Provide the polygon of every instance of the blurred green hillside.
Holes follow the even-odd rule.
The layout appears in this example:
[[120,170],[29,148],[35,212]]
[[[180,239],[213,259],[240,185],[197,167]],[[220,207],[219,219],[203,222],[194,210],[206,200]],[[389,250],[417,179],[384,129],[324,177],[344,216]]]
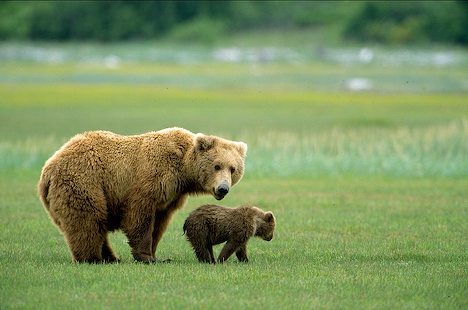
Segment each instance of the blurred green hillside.
[[328,38],[348,41],[402,44],[438,43],[464,45],[468,44],[468,1],[390,1],[386,2],[374,1],[349,1],[345,2],[327,1],[39,1],[35,2],[23,1],[1,1],[0,6],[0,40],[78,41],[113,41],[169,38],[185,42],[212,43],[227,35],[256,30],[287,29],[295,30],[312,29],[326,34]]

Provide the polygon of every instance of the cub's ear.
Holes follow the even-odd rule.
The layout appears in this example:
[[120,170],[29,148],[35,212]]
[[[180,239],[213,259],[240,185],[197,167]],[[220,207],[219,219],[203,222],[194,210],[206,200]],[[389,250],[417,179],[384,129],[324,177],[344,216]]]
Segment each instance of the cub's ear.
[[215,138],[211,136],[203,135],[205,134],[197,133],[194,138],[194,142],[196,150],[200,151],[204,151],[208,150],[213,147],[215,142]]
[[239,152],[243,158],[244,156],[245,158],[247,151],[248,147],[246,143],[242,142],[236,142],[236,147]]
[[265,213],[264,219],[266,222],[270,222],[274,221],[274,216],[272,212],[269,211]]

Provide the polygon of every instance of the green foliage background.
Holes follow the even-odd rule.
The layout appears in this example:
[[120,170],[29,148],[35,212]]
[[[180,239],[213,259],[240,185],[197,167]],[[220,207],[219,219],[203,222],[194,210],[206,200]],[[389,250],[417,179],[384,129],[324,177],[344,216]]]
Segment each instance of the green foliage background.
[[293,28],[291,29],[314,28],[327,32],[336,27],[342,39],[349,40],[404,44],[409,43],[440,42],[466,45],[468,41],[468,4],[464,1],[353,1],[346,2],[326,1],[39,1],[35,2],[3,1],[0,5],[0,39],[39,40],[85,40],[108,41],[169,37],[179,40],[193,40],[203,43],[210,43],[229,33],[241,32],[256,29]]

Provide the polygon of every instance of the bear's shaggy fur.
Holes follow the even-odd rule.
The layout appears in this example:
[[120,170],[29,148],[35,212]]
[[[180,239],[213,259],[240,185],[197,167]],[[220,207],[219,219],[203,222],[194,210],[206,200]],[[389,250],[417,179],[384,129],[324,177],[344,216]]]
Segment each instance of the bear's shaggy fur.
[[272,240],[274,232],[276,220],[272,212],[265,212],[257,207],[249,206],[243,206],[236,208],[228,208],[215,205],[204,205],[193,211],[187,218],[184,224],[183,228],[188,240],[191,244],[197,257],[200,262],[211,263],[215,264],[215,259],[212,246],[221,243],[226,242],[218,258],[218,262],[223,263],[235,252],[239,261],[244,262],[248,262],[246,247],[248,241],[252,236],[256,236],[268,241]]
[[245,143],[226,140],[218,137],[192,133],[182,128],[170,128],[164,130],[131,136],[124,136],[104,131],[85,132],[72,138],[53,155],[44,165],[38,186],[39,195],[47,213],[63,234],[71,253],[73,260],[79,262],[113,262],[117,259],[110,246],[107,236],[109,231],[120,229],[127,235],[134,259],[147,263],[156,261],[155,252],[158,244],[174,212],[183,206],[189,194],[211,194],[219,201],[242,178],[247,147]]

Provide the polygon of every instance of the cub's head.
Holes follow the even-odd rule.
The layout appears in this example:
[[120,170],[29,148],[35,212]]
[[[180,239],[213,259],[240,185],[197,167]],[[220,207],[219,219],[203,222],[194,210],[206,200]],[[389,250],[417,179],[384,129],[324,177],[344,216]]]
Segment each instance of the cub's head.
[[262,211],[256,218],[256,227],[255,236],[262,238],[262,239],[267,241],[271,241],[273,237],[275,228],[276,220],[272,212],[268,211],[269,212],[264,212]]
[[194,147],[195,157],[194,168],[197,174],[198,182],[205,192],[210,193],[218,200],[222,200],[229,191],[242,177],[244,173],[244,166],[247,149],[247,145],[242,142],[238,142],[227,140],[214,136],[210,136],[202,134],[196,134],[194,138]]

